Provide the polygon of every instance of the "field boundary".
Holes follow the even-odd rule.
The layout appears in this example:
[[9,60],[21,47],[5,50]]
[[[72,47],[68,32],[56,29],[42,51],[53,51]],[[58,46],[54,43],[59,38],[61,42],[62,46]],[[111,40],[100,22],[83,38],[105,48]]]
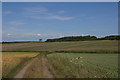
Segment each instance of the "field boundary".
[[97,53],[110,54],[119,54],[120,52],[120,51],[0,51],[3,52],[34,52],[45,53],[49,54],[57,52],[58,53]]

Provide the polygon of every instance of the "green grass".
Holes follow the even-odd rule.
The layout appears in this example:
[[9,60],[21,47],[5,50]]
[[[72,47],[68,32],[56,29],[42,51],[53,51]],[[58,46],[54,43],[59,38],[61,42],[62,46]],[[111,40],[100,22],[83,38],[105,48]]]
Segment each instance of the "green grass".
[[[48,61],[49,61],[49,65],[51,65],[52,66],[51,71],[53,71],[53,72],[55,76],[55,77],[60,78],[74,78],[72,77],[79,78],[117,78],[118,76],[118,54],[90,54],[89,53],[83,54],[77,53],[79,54],[75,53],[77,54],[71,53],[53,53],[55,54],[51,54],[47,55]],[[75,59],[79,57],[80,57],[79,59]]]
[[37,51],[35,52],[40,51],[47,51],[51,52],[58,51],[72,51],[70,52],[74,51],[79,52],[85,52],[83,51],[88,52],[101,52],[99,51],[106,52],[117,52],[118,50],[118,41],[116,40],[102,40],[98,41],[99,40],[95,41],[84,41],[68,42],[45,42],[41,43],[35,42],[37,43],[33,42],[35,43],[11,43],[7,44],[7,43],[2,45],[2,50],[5,51],[29,51],[33,52],[31,51]]

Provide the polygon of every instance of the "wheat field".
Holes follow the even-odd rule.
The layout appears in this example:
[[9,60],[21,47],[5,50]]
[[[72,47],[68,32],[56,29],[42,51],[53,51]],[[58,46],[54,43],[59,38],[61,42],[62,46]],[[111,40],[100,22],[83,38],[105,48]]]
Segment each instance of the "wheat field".
[[31,52],[33,53],[28,52],[30,53],[26,52],[21,52],[23,53],[19,52],[3,52],[2,55],[2,76],[4,77],[10,74],[12,71],[13,70],[17,67],[15,66],[21,65],[19,64],[23,63],[29,59],[36,56],[37,55],[39,54],[37,53],[35,53]]

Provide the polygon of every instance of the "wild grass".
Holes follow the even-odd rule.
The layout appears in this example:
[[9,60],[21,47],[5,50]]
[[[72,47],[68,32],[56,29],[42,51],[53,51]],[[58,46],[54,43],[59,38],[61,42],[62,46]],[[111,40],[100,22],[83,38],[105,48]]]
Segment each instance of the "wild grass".
[[2,77],[9,78],[13,77],[15,74],[15,73],[19,71],[19,70],[25,63],[26,62],[30,59],[36,56],[38,53],[32,53],[28,52],[30,53],[24,52],[3,52],[2,55]]
[[49,65],[53,66],[51,68],[51,72],[52,70],[56,78],[117,78],[118,76],[118,54],[92,54],[92,55],[88,53],[87,54],[83,54],[77,53],[79,54],[75,53],[77,54],[71,53],[65,53],[67,54],[61,53],[53,53],[55,54],[51,54],[47,55],[48,61],[49,61]]

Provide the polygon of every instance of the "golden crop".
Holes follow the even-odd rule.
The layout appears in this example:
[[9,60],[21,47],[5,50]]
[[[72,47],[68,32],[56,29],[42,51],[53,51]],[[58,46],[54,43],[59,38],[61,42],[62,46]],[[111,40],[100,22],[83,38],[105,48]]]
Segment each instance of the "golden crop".
[[4,77],[5,76],[13,69],[19,64],[20,64],[21,61],[26,58],[30,58],[35,56],[39,53],[34,53],[24,52],[20,53],[22,52],[3,52],[2,55],[2,76]]

